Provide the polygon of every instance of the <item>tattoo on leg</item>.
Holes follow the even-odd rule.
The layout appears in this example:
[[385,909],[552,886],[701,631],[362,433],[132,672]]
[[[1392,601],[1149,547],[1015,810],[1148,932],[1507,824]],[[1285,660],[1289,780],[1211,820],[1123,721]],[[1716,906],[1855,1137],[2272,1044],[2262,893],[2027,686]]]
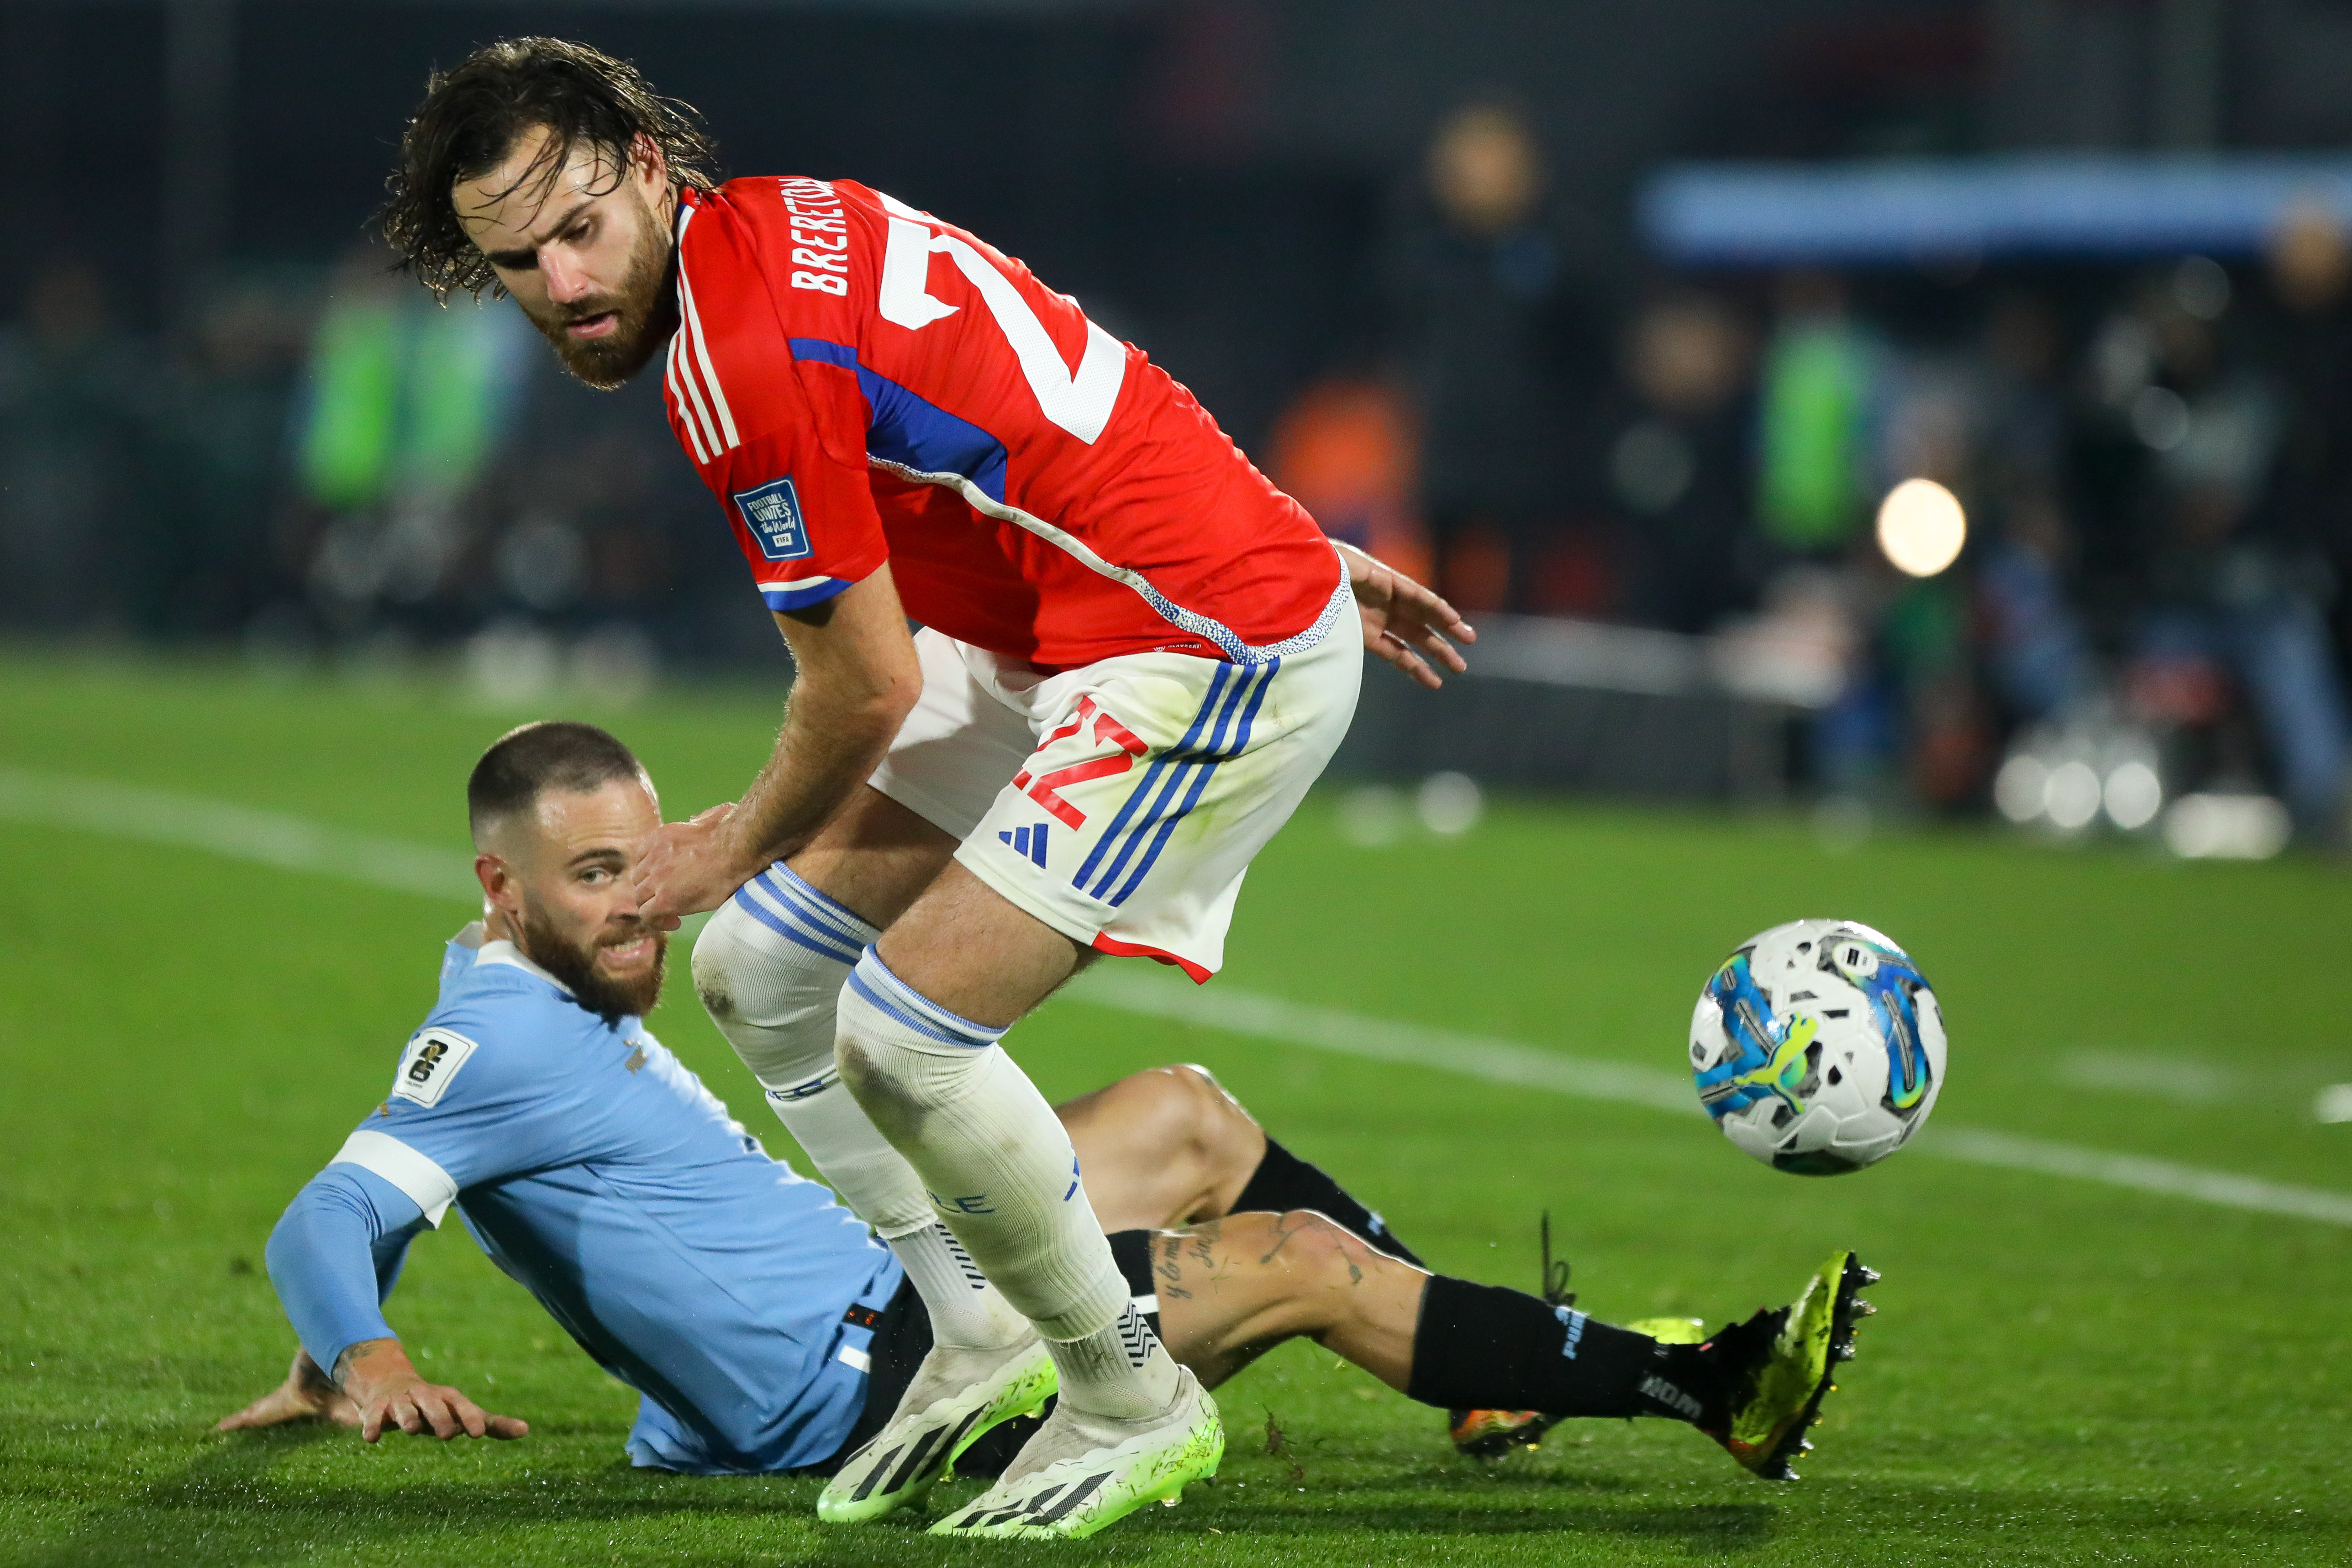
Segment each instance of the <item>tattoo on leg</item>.
[[1172,1233],[1164,1233],[1152,1238],[1156,1258],[1153,1269],[1160,1295],[1189,1300],[1192,1293],[1179,1283],[1182,1278],[1181,1258],[1184,1237]]
[[1152,1238],[1153,1271],[1160,1295],[1187,1299],[1193,1297],[1204,1279],[1208,1291],[1213,1295],[1231,1274],[1231,1258],[1221,1258],[1216,1248],[1221,1237],[1221,1222],[1212,1219],[1196,1227],[1159,1233]]
[[1289,1214],[1276,1217],[1276,1227],[1277,1238],[1273,1247],[1259,1258],[1260,1266],[1269,1265],[1285,1249],[1291,1239],[1307,1227],[1305,1223],[1293,1226]]

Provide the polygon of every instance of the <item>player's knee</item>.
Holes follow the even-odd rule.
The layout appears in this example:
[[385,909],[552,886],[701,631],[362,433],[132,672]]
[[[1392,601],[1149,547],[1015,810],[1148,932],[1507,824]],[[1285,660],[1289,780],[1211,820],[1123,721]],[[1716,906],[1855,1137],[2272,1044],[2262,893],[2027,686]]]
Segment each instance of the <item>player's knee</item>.
[[697,940],[691,954],[691,973],[697,994],[719,1028],[765,1086],[778,1089],[825,1071],[834,1058],[834,1003],[841,984],[838,965],[827,975],[810,964],[794,962],[748,913],[731,900],[713,915]]
[[1188,1063],[1155,1069],[1169,1084],[1169,1095],[1181,1121],[1184,1153],[1200,1171],[1202,1187],[1210,1192],[1235,1192],[1244,1184],[1265,1156],[1265,1132],[1205,1068]]
[[976,1080],[992,1071],[1002,1047],[943,1047],[909,1039],[907,1026],[855,985],[845,985],[839,994],[833,1056],[841,1079],[877,1127],[895,1142],[920,1136],[922,1126],[940,1103],[971,1089]]
[[741,928],[751,921],[731,900],[713,914],[698,935],[692,949],[690,965],[696,994],[715,1022],[722,1026],[768,1012],[761,1004],[773,999],[766,994],[778,989],[743,938]]
[[[1179,1064],[1148,1069],[1124,1078],[1087,1099],[1085,1109],[1089,1118],[1115,1125],[1126,1156],[1160,1174],[1170,1184],[1201,1194],[1221,1194],[1244,1183],[1263,1154],[1264,1135],[1203,1068]],[[1193,1205],[1179,1215],[1185,1219],[1213,1217],[1222,1209]]]
[[1351,1270],[1360,1279],[1369,1248],[1343,1226],[1317,1210],[1297,1209],[1266,1216],[1268,1246],[1264,1255],[1269,1261],[1305,1274],[1319,1281],[1330,1279],[1347,1279]]

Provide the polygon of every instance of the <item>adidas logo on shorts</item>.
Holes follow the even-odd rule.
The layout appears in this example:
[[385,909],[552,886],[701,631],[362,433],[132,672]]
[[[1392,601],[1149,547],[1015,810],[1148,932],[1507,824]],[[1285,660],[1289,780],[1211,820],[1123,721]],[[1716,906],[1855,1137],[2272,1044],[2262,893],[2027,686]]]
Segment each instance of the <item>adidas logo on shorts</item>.
[[1000,841],[1012,847],[1017,853],[1027,857],[1041,868],[1045,868],[1049,824],[1040,823],[1034,826],[998,832]]

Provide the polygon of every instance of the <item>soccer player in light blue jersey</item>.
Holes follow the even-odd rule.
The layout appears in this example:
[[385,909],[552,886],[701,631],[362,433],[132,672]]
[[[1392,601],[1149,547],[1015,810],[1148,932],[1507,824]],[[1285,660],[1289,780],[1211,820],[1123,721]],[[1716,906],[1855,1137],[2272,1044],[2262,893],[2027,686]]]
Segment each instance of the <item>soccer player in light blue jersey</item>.
[[[487,913],[448,945],[436,1005],[401,1054],[390,1093],[289,1207],[268,1246],[269,1273],[303,1346],[284,1385],[220,1424],[234,1428],[322,1416],[382,1432],[518,1438],[529,1428],[417,1373],[382,1311],[409,1243],[456,1208],[479,1244],[605,1369],[642,1395],[626,1448],[636,1465],[695,1473],[835,1472],[847,1518],[875,1518],[918,1501],[952,1465],[970,1474],[999,1470],[1034,1429],[1021,1423],[1055,1393],[1052,1376],[964,1413],[939,1442],[895,1447],[886,1428],[934,1345],[934,1320],[898,1258],[824,1189],[775,1161],[642,1025],[662,987],[665,939],[642,915],[628,872],[661,819],[650,781],[619,741],[588,725],[547,722],[514,731],[485,753],[467,791]],[[1849,1340],[1861,1270],[1841,1253],[1801,1302],[1690,1345],[1597,1322],[1566,1304],[1427,1273],[1375,1215],[1264,1133],[1202,1068],[1141,1073],[1060,1109],[1133,1302],[1180,1362],[1211,1388],[1281,1340],[1307,1334],[1413,1397],[1440,1406],[1683,1418],[1708,1432],[1753,1469],[1783,1468],[1824,1387],[1832,1346]],[[1040,1507],[1085,1502],[1085,1478]]]

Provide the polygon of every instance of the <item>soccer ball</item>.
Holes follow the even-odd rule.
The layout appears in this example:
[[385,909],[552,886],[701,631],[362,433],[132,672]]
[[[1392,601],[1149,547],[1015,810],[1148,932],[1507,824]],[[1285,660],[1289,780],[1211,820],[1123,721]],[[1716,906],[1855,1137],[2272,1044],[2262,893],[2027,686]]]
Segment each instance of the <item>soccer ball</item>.
[[1885,935],[1853,921],[1808,919],[1775,927],[1744,943],[1715,974],[1699,998],[1692,1021],[1689,1057],[1701,1103],[1737,1148],[1780,1171],[1810,1175],[1843,1174],[1870,1165],[1900,1147],[1929,1117],[1945,1076],[1946,1034],[1937,999],[1912,960]]

